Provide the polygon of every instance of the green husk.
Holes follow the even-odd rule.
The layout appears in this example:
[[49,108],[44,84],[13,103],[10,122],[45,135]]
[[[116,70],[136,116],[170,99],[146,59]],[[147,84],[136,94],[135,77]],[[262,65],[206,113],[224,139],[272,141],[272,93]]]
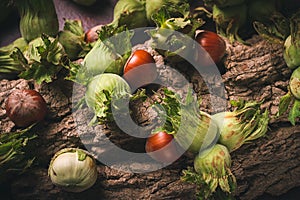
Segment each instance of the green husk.
[[269,120],[268,111],[261,113],[260,107],[261,103],[255,102],[250,102],[252,101],[247,102],[240,100],[242,101],[235,101],[231,102],[237,107],[234,111],[230,112],[223,112],[215,114],[211,117],[216,121],[220,131],[219,143],[225,145],[228,149],[231,152],[241,147],[243,144],[259,138],[264,136],[268,129],[268,124]]
[[277,116],[281,116],[283,114],[288,111],[290,105],[292,107],[290,108],[288,118],[292,125],[296,126],[296,119],[300,117],[300,71],[300,67],[298,67],[292,74],[289,84],[289,91],[285,95],[281,97],[279,105],[279,110]]
[[152,18],[161,8],[162,7],[163,7],[167,8],[170,15],[170,16],[175,18],[180,16],[181,14],[182,13],[178,12],[178,8],[185,6],[189,3],[188,2],[187,0],[150,0],[152,1],[147,0],[146,3],[146,10],[147,18],[148,22],[152,25],[154,24],[154,22]]
[[165,89],[163,97],[160,98],[161,103],[157,104],[156,109],[160,117],[167,120],[162,127],[166,132],[173,134],[175,139],[182,148],[196,154],[201,151],[210,147],[210,146],[215,144],[219,136],[218,131],[217,125],[210,115],[204,112],[200,111],[198,107],[198,103],[190,93],[187,96],[184,103],[181,101],[179,96],[172,91]]
[[183,175],[181,178],[183,181],[190,182],[197,184],[199,190],[197,194],[198,199],[208,200],[206,199],[219,199],[220,196],[227,199],[233,199],[233,193],[236,188],[236,178],[232,173],[230,169],[231,165],[231,157],[229,152],[227,148],[221,144],[217,144],[204,151],[199,153],[196,157],[194,161],[194,170],[190,168],[183,170]]
[[123,72],[123,67],[130,55],[132,46],[130,41],[133,35],[133,32],[127,30],[122,27],[116,29],[112,26],[105,26],[100,30],[99,35],[99,39],[93,44],[93,48],[91,50],[84,59],[83,63],[83,67],[86,68],[87,73],[89,76],[93,76],[104,73],[104,72],[109,73],[113,73],[121,75]]
[[125,61],[122,57],[114,52],[108,47],[100,40],[98,40],[94,45],[94,46],[84,59],[83,64],[87,71],[91,76],[93,76],[104,73],[104,72],[109,73],[121,74],[122,73],[123,65]]
[[42,34],[46,34],[53,37],[58,33],[59,25],[57,16],[54,4],[52,0],[16,0],[15,3],[18,9],[20,16],[20,30],[22,37],[29,41],[41,36]]
[[53,183],[54,184],[60,187],[66,191],[73,192],[81,192],[88,189],[96,182],[97,178],[97,167],[96,162],[92,155],[88,152],[82,149],[74,148],[65,148],[58,151],[52,158],[48,170],[48,175]]
[[32,165],[35,158],[28,156],[28,150],[27,148],[29,144],[37,136],[28,131],[33,127],[31,126],[27,128],[20,131],[5,133],[0,133],[0,183],[7,181],[11,178],[24,172]]
[[284,46],[283,56],[286,63],[289,68],[294,69],[300,66],[300,11],[295,14],[294,14],[290,20],[290,36],[287,37],[285,41]]
[[24,38],[18,38],[12,43],[6,46],[0,48],[0,74],[16,74],[16,75],[25,70],[20,64],[11,57],[12,54],[19,49],[19,51],[25,51],[28,46],[28,44]]
[[245,43],[243,39],[239,36],[239,30],[246,24],[247,20],[247,8],[246,4],[243,4],[239,5],[233,6],[222,8],[221,8],[216,5],[213,6],[213,20],[215,21],[216,25],[217,33],[223,36],[228,38],[230,42],[237,41],[242,42],[240,43]]
[[296,43],[296,41],[292,42],[292,38],[291,35],[287,37],[284,43],[284,54],[283,52],[284,59],[287,65],[290,69],[294,69],[299,66],[300,66],[300,54],[298,49],[299,47]]
[[300,100],[295,98],[289,90],[288,93],[281,97],[279,105],[279,110],[277,114],[278,117],[282,115],[288,111],[290,105],[291,107],[289,111],[288,118],[291,124],[294,126],[296,125],[296,119],[300,117]]
[[[127,82],[123,78],[118,75],[110,73],[104,73],[93,77],[87,86],[87,89],[85,95],[85,100],[88,107],[94,112],[95,116],[91,123],[95,123],[97,121],[101,123],[113,121],[112,107],[117,107],[120,105],[116,105],[117,100],[121,101],[121,100],[130,96],[131,89]],[[120,107],[114,109],[120,110]],[[125,104],[121,106],[126,106]]]
[[87,52],[91,49],[91,46],[86,43],[84,39],[85,35],[85,33],[80,20],[66,20],[64,26],[64,30],[60,31],[58,34],[58,39],[59,41],[63,46],[68,56],[71,60],[75,60],[81,57],[84,57]]
[[145,0],[119,0],[114,7],[113,20],[112,24],[113,24],[119,27],[125,25],[128,29],[132,29],[142,27],[146,27],[148,23],[148,21],[146,15]]
[[294,70],[291,76],[289,84],[290,90],[293,95],[296,99],[300,100],[300,67],[298,67],[298,68]]
[[[194,42],[190,37],[194,36],[196,29],[197,29],[204,24],[204,20],[191,18],[189,16],[189,5],[185,4],[177,10],[180,14],[181,12],[181,17],[173,18],[168,10],[165,6],[161,7],[156,13],[151,16],[157,27],[158,28],[148,31],[148,33],[151,38],[151,46],[164,56],[167,59],[173,62],[177,62],[190,57],[195,58],[196,52]],[[184,34],[178,34],[182,32]]]
[[300,117],[300,100],[296,99],[295,98],[291,109],[292,110],[290,110],[288,118],[292,125],[295,126],[296,124],[296,119]]
[[[195,33],[196,28],[197,29],[204,24],[204,21],[200,19],[195,19],[190,17],[190,7],[188,3],[183,3],[180,8],[176,8],[177,15],[177,17],[173,17],[174,13],[171,9],[175,9],[175,7],[171,6],[167,7],[168,6],[162,6],[156,13],[152,14],[152,18],[156,25],[158,31],[161,29],[168,29],[181,32],[191,37],[193,37]],[[163,42],[165,41],[160,41]]]
[[[187,109],[183,108],[182,113],[183,118],[181,121],[182,123],[180,127],[181,131],[176,133],[174,137],[179,144],[185,149],[193,153],[198,153],[214,144],[217,140],[219,136],[217,124],[216,123],[209,114],[201,111],[192,118],[191,112]],[[184,113],[188,111],[190,113]],[[188,116],[188,118],[184,118]]]

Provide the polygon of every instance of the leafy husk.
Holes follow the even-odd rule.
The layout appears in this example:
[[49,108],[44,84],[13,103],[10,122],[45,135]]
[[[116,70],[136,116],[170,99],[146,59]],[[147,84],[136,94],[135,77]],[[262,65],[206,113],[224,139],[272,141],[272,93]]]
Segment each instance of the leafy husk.
[[166,120],[162,128],[167,132],[173,134],[175,139],[178,143],[183,149],[195,154],[206,149],[215,144],[219,136],[218,133],[218,128],[216,124],[209,114],[199,110],[199,102],[195,100],[191,93],[191,89],[189,89],[189,93],[183,103],[182,99],[172,91],[168,89],[164,89],[164,95],[160,97],[160,103],[156,103],[155,108],[161,118]]
[[196,57],[196,53],[195,46],[190,38],[190,37],[194,37],[195,31],[204,24],[204,21],[200,19],[191,18],[189,11],[189,6],[185,4],[181,7],[177,11],[181,16],[174,18],[169,11],[165,6],[161,7],[156,13],[152,15],[152,20],[156,23],[157,29],[149,30],[148,33],[151,38],[151,46],[164,56],[167,59],[174,62],[178,62],[183,60],[185,58],[192,57],[193,59]]
[[13,53],[14,52],[18,49],[22,52],[25,51],[28,46],[28,44],[24,38],[18,38],[12,43],[6,46],[0,48],[0,73],[3,74],[15,74],[17,75],[24,70],[25,70],[20,63],[14,60],[11,56]]
[[216,5],[213,6],[213,20],[215,21],[216,25],[217,33],[227,38],[228,38],[231,43],[235,41],[237,41],[246,44],[246,43],[239,35],[239,30],[246,24],[247,20],[247,8],[246,4],[240,4],[242,5],[238,5],[227,7],[221,8]]
[[20,30],[22,37],[29,41],[30,41],[36,38],[41,37],[42,34],[46,34],[53,37],[57,34],[59,29],[59,25],[57,16],[54,4],[52,0],[16,0],[15,3],[18,9],[20,16]]
[[112,122],[113,120],[113,116],[112,109],[122,112],[121,111],[127,108],[124,104],[118,102],[128,99],[130,96],[131,89],[127,82],[123,78],[118,75],[110,73],[104,73],[93,77],[87,86],[87,89],[85,95],[85,100],[88,107],[94,111],[95,117],[91,120],[91,124],[95,123],[99,123]]
[[300,11],[298,11],[298,12],[294,14],[290,20],[290,36],[287,37],[285,41],[284,46],[283,56],[286,63],[289,68],[294,69],[300,66],[300,41],[299,43],[300,37]]
[[123,27],[116,28],[112,25],[108,25],[103,27],[99,32],[99,39],[93,45],[93,47],[85,57],[83,63],[83,67],[86,69],[88,76],[93,76],[104,73],[104,72],[109,73],[113,73],[121,75],[123,72],[123,67],[130,55],[132,46],[130,41],[133,35],[133,32],[128,30]]
[[84,39],[85,35],[85,33],[82,24],[80,20],[65,20],[64,29],[58,33],[58,39],[64,48],[66,53],[71,60],[76,60],[76,59],[84,57],[88,52],[92,48],[91,45],[86,43]]
[[[279,110],[277,114],[278,118],[280,116],[289,110],[288,119],[293,126],[297,125],[296,124],[296,119],[300,117],[300,100],[296,99],[291,93],[290,90],[287,94],[281,97],[279,106]],[[289,107],[290,105],[291,107],[291,108]]]
[[156,24],[155,23],[153,20],[153,15],[155,15],[161,8],[162,7],[166,7],[164,8],[168,9],[168,14],[169,12],[170,16],[175,18],[181,16],[181,14],[178,10],[178,8],[188,5],[188,1],[186,0],[154,0],[150,1],[146,1],[146,13],[148,22],[152,25]]
[[93,157],[90,153],[84,150],[76,148],[64,148],[59,151],[55,154],[51,160],[48,170],[48,174],[50,177],[52,182],[56,185],[67,191],[72,192],[81,192],[89,188],[96,182],[97,178],[97,171],[95,159]]
[[300,100],[296,99],[295,99],[292,106],[291,110],[290,110],[288,118],[292,125],[295,126],[296,124],[296,119],[300,117]]
[[233,193],[236,187],[236,180],[230,169],[231,165],[231,157],[227,148],[221,144],[217,144],[204,151],[199,153],[196,157],[194,161],[194,169],[190,168],[183,170],[183,176],[180,178],[184,181],[193,183],[197,184],[199,190],[197,194],[198,199],[208,200],[206,199],[220,199],[220,197],[227,199],[233,199]]
[[281,97],[279,105],[279,110],[277,116],[281,116],[283,114],[288,111],[289,107],[290,108],[288,118],[292,125],[296,126],[296,119],[300,117],[300,67],[298,67],[292,74],[290,80],[287,94]]
[[255,21],[253,22],[253,26],[257,33],[265,39],[273,43],[283,44],[287,37],[289,36],[290,32],[289,22],[288,19],[278,12],[274,12],[268,16],[267,20],[263,21]]
[[148,23],[148,21],[146,15],[146,10],[145,5],[146,1],[144,0],[119,0],[114,7],[113,20],[112,24],[116,25],[118,27],[125,25],[128,29],[132,29],[142,27],[146,27]]
[[293,95],[296,99],[300,100],[300,67],[298,67],[298,68],[294,70],[290,78],[289,84],[290,90]]
[[231,112],[223,112],[215,114],[212,116],[218,125],[220,133],[219,143],[226,146],[230,152],[234,151],[239,148],[244,144],[264,136],[268,129],[268,124],[269,120],[268,111],[266,110],[262,113],[260,109],[261,102],[257,102],[253,101],[246,102],[242,100],[238,101],[234,101],[230,102],[237,108]]

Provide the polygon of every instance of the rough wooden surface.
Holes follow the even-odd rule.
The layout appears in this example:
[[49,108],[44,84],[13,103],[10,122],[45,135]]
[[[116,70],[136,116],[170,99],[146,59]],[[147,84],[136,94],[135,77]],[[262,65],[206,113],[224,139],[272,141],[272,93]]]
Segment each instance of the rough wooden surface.
[[[256,199],[265,193],[277,196],[285,193],[291,189],[300,186],[300,161],[299,157],[300,149],[300,134],[299,123],[293,128],[288,122],[285,115],[279,119],[275,117],[280,96],[285,93],[288,79],[291,72],[285,65],[281,55],[282,51],[280,46],[271,45],[257,37],[252,37],[252,46],[245,46],[240,44],[228,45],[227,50],[228,54],[225,61],[227,72],[222,76],[225,84],[227,100],[240,98],[247,99],[264,100],[263,107],[270,109],[272,118],[267,136],[258,140],[253,143],[244,145],[238,150],[232,153],[233,166],[232,170],[237,179],[238,185],[236,192],[237,199]],[[181,170],[193,165],[193,159],[185,155],[171,165],[157,171],[144,174],[126,173],[115,170],[98,162],[98,180],[92,188],[84,192],[77,194],[65,192],[53,185],[47,175],[47,170],[49,162],[54,153],[64,147],[84,147],[80,140],[81,132],[73,118],[72,109],[72,83],[61,80],[39,86],[23,80],[10,81],[1,80],[0,101],[1,105],[0,114],[1,124],[0,128],[1,132],[11,130],[14,125],[5,117],[4,105],[5,99],[13,88],[30,88],[35,87],[45,98],[49,108],[49,113],[46,120],[33,130],[39,135],[35,148],[32,152],[37,158],[36,164],[31,170],[11,181],[8,185],[10,189],[6,191],[7,199],[123,199],[195,199],[196,186],[180,181]],[[104,131],[106,135],[125,149],[136,152],[144,152],[145,140],[138,140],[124,136],[119,130],[109,126],[96,126],[97,131]],[[197,75],[190,76],[194,87],[201,83],[201,78]],[[140,113],[147,111],[147,105],[141,104]],[[199,93],[205,98],[207,91],[199,89]],[[209,111],[209,107],[203,106],[204,110]],[[95,135],[90,137],[98,138]],[[100,142],[97,139],[94,143]]]

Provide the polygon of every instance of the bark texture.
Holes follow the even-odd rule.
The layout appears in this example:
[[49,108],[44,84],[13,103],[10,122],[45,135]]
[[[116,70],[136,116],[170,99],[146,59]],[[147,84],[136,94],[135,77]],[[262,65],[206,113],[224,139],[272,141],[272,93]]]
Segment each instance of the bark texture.
[[[68,193],[53,185],[47,175],[48,164],[55,152],[65,147],[90,147],[96,145],[92,153],[102,152],[105,147],[101,146],[102,139],[110,140],[124,149],[134,152],[144,152],[145,140],[129,137],[113,125],[100,125],[82,129],[81,122],[86,122],[86,116],[91,117],[86,108],[80,111],[73,112],[72,105],[73,83],[62,80],[58,80],[50,84],[45,84],[38,86],[23,80],[8,81],[2,79],[0,90],[0,117],[1,121],[0,132],[9,131],[14,128],[14,124],[6,117],[4,107],[6,98],[13,88],[35,88],[44,96],[49,108],[49,113],[45,121],[33,129],[39,136],[31,153],[37,157],[36,165],[29,171],[11,180],[7,185],[9,189],[5,192],[8,199],[94,199],[195,199],[196,185],[182,182],[180,178],[182,170],[193,165],[193,158],[188,155],[184,155],[174,163],[162,169],[147,173],[140,173],[121,172],[98,162],[98,179],[95,185],[90,189],[78,194]],[[291,71],[286,67],[282,57],[282,50],[280,45],[270,44],[255,35],[250,41],[252,45],[246,46],[236,43],[232,45],[227,43],[227,55],[225,59],[225,65],[227,72],[222,76],[226,90],[227,109],[230,109],[229,100],[242,98],[248,100],[265,100],[262,107],[269,109],[271,118],[270,127],[266,137],[257,140],[252,143],[244,145],[239,149],[231,154],[233,163],[232,170],[237,179],[238,187],[236,191],[236,198],[247,200],[256,199],[266,193],[277,196],[283,194],[293,188],[300,186],[300,134],[299,123],[293,127],[287,120],[286,115],[276,119],[280,97],[287,92],[288,81]],[[178,69],[186,73],[199,97],[203,98],[203,110],[211,113],[211,106],[209,102],[209,92],[206,88],[200,75],[196,73],[191,74],[193,70],[185,68]],[[144,126],[149,125],[149,103],[135,102],[138,107],[133,118],[140,124]],[[129,163],[124,162],[124,167],[129,171],[140,167],[133,159]],[[163,67],[158,66],[162,77],[170,76]],[[147,168],[153,167],[151,163],[145,163],[142,167]],[[107,150],[107,154],[118,157],[113,151]],[[159,63],[159,57],[155,58]]]

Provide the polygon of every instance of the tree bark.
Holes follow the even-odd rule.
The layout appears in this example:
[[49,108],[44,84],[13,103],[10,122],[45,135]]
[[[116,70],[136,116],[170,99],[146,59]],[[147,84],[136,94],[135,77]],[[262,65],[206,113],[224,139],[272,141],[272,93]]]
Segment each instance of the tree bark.
[[[295,126],[291,126],[286,116],[276,117],[280,97],[287,92],[288,81],[291,71],[285,65],[282,55],[282,46],[270,44],[255,35],[250,41],[251,47],[236,43],[232,44],[227,43],[227,55],[225,59],[226,72],[222,77],[225,85],[227,101],[241,98],[247,100],[264,100],[263,108],[269,109],[271,119],[269,129],[265,137],[244,145],[239,149],[231,153],[233,164],[231,169],[237,180],[238,187],[235,193],[236,198],[247,200],[256,199],[265,193],[277,196],[285,193],[291,189],[300,186],[300,134],[299,123]],[[74,200],[81,199],[196,199],[196,185],[182,182],[180,178],[182,170],[193,165],[193,158],[188,155],[183,156],[171,165],[157,171],[146,173],[140,173],[121,172],[97,162],[98,180],[92,188],[77,194],[66,192],[53,185],[47,175],[48,164],[56,151],[66,147],[85,147],[80,139],[92,139],[88,145],[101,144],[101,135],[81,135],[89,130],[80,130],[80,121],[75,121],[72,106],[73,83],[62,80],[57,80],[52,83],[34,87],[44,96],[49,108],[49,113],[45,121],[35,127],[33,131],[39,136],[31,153],[36,156],[36,164],[29,171],[12,179],[9,183],[10,190],[6,190],[7,199],[70,199]],[[94,127],[90,127],[91,131],[104,133],[108,138],[124,149],[135,152],[144,152],[145,139],[129,138],[112,125],[98,125]],[[29,88],[35,85],[27,81],[21,80],[8,81],[2,79],[0,90],[0,101],[1,105],[0,114],[1,124],[0,128],[1,132],[10,131],[15,126],[5,115],[4,106],[6,97],[13,88]],[[203,82],[198,74],[189,74],[195,90],[203,100],[203,111],[211,112],[208,100],[208,93],[205,87],[200,87]],[[139,109],[135,117],[140,124],[145,125],[151,123],[143,113],[148,112],[149,104],[138,102]],[[130,169],[135,167],[132,163],[126,167]],[[226,109],[231,110],[229,102]],[[85,109],[78,115],[85,113]],[[146,163],[144,167],[149,167]]]

